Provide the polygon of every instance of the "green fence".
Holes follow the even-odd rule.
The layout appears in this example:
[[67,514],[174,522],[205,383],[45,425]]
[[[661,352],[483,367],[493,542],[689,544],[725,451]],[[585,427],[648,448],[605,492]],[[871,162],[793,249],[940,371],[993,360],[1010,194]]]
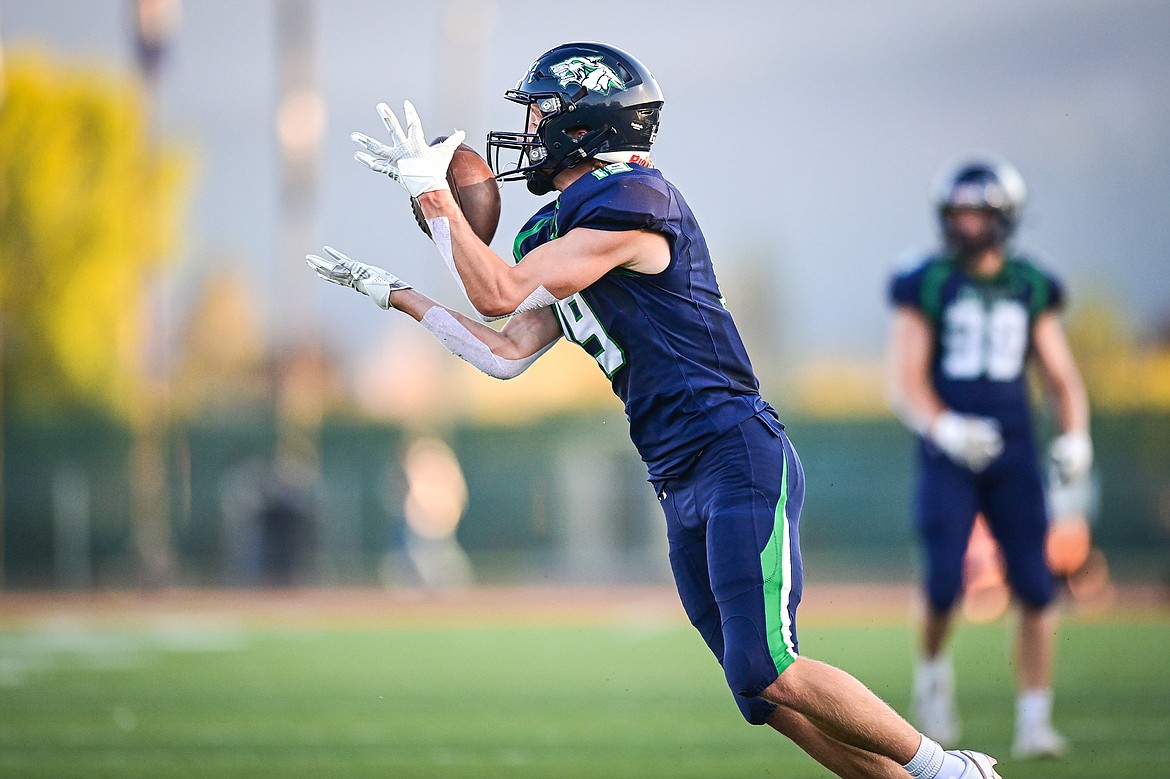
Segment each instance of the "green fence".
[[[340,586],[405,580],[407,532],[403,517],[404,485],[398,465],[407,434],[396,426],[329,420],[320,431],[316,483],[300,482],[276,495],[265,485],[277,430],[272,419],[175,425],[167,433],[169,517],[156,518],[168,537],[172,583],[195,586],[236,586],[262,583],[273,558],[265,546],[290,540],[259,531],[265,502],[301,509],[296,581]],[[667,578],[660,513],[620,417],[566,417],[506,427],[462,425],[441,431],[462,465],[470,498],[456,537],[481,581],[635,581]],[[132,436],[123,426],[91,419],[53,426],[9,419],[4,429],[3,508],[3,585],[14,588],[130,586],[140,582],[128,473]],[[806,467],[808,490],[802,528],[804,553],[816,578],[909,578],[917,563],[908,517],[913,461],[913,440],[896,422],[788,418],[788,429]],[[1170,414],[1136,413],[1099,416],[1093,421],[1101,495],[1094,533],[1117,578],[1147,580],[1170,578]]]

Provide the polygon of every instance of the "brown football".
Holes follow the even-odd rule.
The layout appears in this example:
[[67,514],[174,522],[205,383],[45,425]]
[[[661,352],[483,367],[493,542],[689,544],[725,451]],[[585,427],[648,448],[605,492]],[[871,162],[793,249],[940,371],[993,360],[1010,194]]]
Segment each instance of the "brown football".
[[[476,235],[486,244],[490,244],[497,228],[501,211],[501,199],[499,185],[486,161],[476,151],[466,144],[461,144],[456,148],[447,173],[447,180],[453,196]],[[429,230],[417,200],[412,199],[412,207],[418,225],[429,236]],[[432,145],[444,140],[446,135],[432,140]]]

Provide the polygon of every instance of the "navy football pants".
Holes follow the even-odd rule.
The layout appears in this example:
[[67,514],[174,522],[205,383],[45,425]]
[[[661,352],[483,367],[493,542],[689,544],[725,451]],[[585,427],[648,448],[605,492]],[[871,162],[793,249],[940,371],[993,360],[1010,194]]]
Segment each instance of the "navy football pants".
[[1001,547],[1011,588],[1019,600],[1032,607],[1042,607],[1051,602],[1054,594],[1054,582],[1045,558],[1045,543],[1048,524],[1043,485],[1034,447],[1030,441],[1008,441],[1004,451],[984,472],[977,474],[954,463],[940,453],[925,446],[921,448],[916,496],[916,524],[926,555],[926,594],[931,607],[938,611],[947,611],[953,607],[962,589],[963,560],[976,513],[983,512],[991,532]]
[[802,591],[802,568],[799,547],[799,516],[804,497],[804,477],[801,462],[779,423],[769,417],[757,416],[740,423],[703,450],[687,473],[658,485],[660,501],[666,516],[671,565],[684,609],[724,669],[726,680],[744,717],[753,724],[764,724],[776,707],[758,696],[797,657],[796,614]]

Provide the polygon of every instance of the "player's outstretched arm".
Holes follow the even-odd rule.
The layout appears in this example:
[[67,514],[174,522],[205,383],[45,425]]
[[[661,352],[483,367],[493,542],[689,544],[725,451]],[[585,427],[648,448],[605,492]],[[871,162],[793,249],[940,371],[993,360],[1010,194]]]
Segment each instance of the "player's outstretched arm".
[[499,331],[439,304],[416,290],[410,289],[394,293],[393,305],[416,319],[452,353],[465,360],[484,373],[495,378],[508,379],[518,376],[547,351],[561,337],[561,329],[552,310],[546,307],[513,316]]
[[509,379],[519,375],[555,343],[561,334],[560,326],[550,309],[544,308],[515,316],[499,331],[442,306],[384,269],[359,262],[330,247],[325,247],[326,257],[307,255],[307,262],[321,278],[332,283],[353,288],[370,297],[383,309],[395,308],[415,318],[450,351],[494,378]]

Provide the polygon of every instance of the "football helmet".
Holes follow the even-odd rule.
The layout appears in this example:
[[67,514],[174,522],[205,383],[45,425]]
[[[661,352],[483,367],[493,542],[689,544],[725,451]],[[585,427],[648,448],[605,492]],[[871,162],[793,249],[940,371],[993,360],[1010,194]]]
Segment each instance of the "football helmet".
[[540,56],[514,88],[506,91],[503,97],[528,108],[524,132],[494,131],[487,134],[487,157],[496,176],[500,181],[526,179],[530,191],[539,195],[551,192],[555,175],[592,157],[604,161],[649,164],[649,153],[659,126],[663,95],[652,74],[641,62],[619,49],[601,43],[579,42],[562,44]]
[[1005,161],[988,158],[967,160],[957,166],[945,168],[937,175],[933,188],[933,202],[937,209],[944,240],[951,249],[961,248],[965,240],[951,229],[947,215],[952,209],[975,209],[991,211],[995,215],[991,235],[987,236],[987,245],[1002,246],[1012,237],[1018,225],[1026,196],[1026,189],[1023,179],[1015,167]]

